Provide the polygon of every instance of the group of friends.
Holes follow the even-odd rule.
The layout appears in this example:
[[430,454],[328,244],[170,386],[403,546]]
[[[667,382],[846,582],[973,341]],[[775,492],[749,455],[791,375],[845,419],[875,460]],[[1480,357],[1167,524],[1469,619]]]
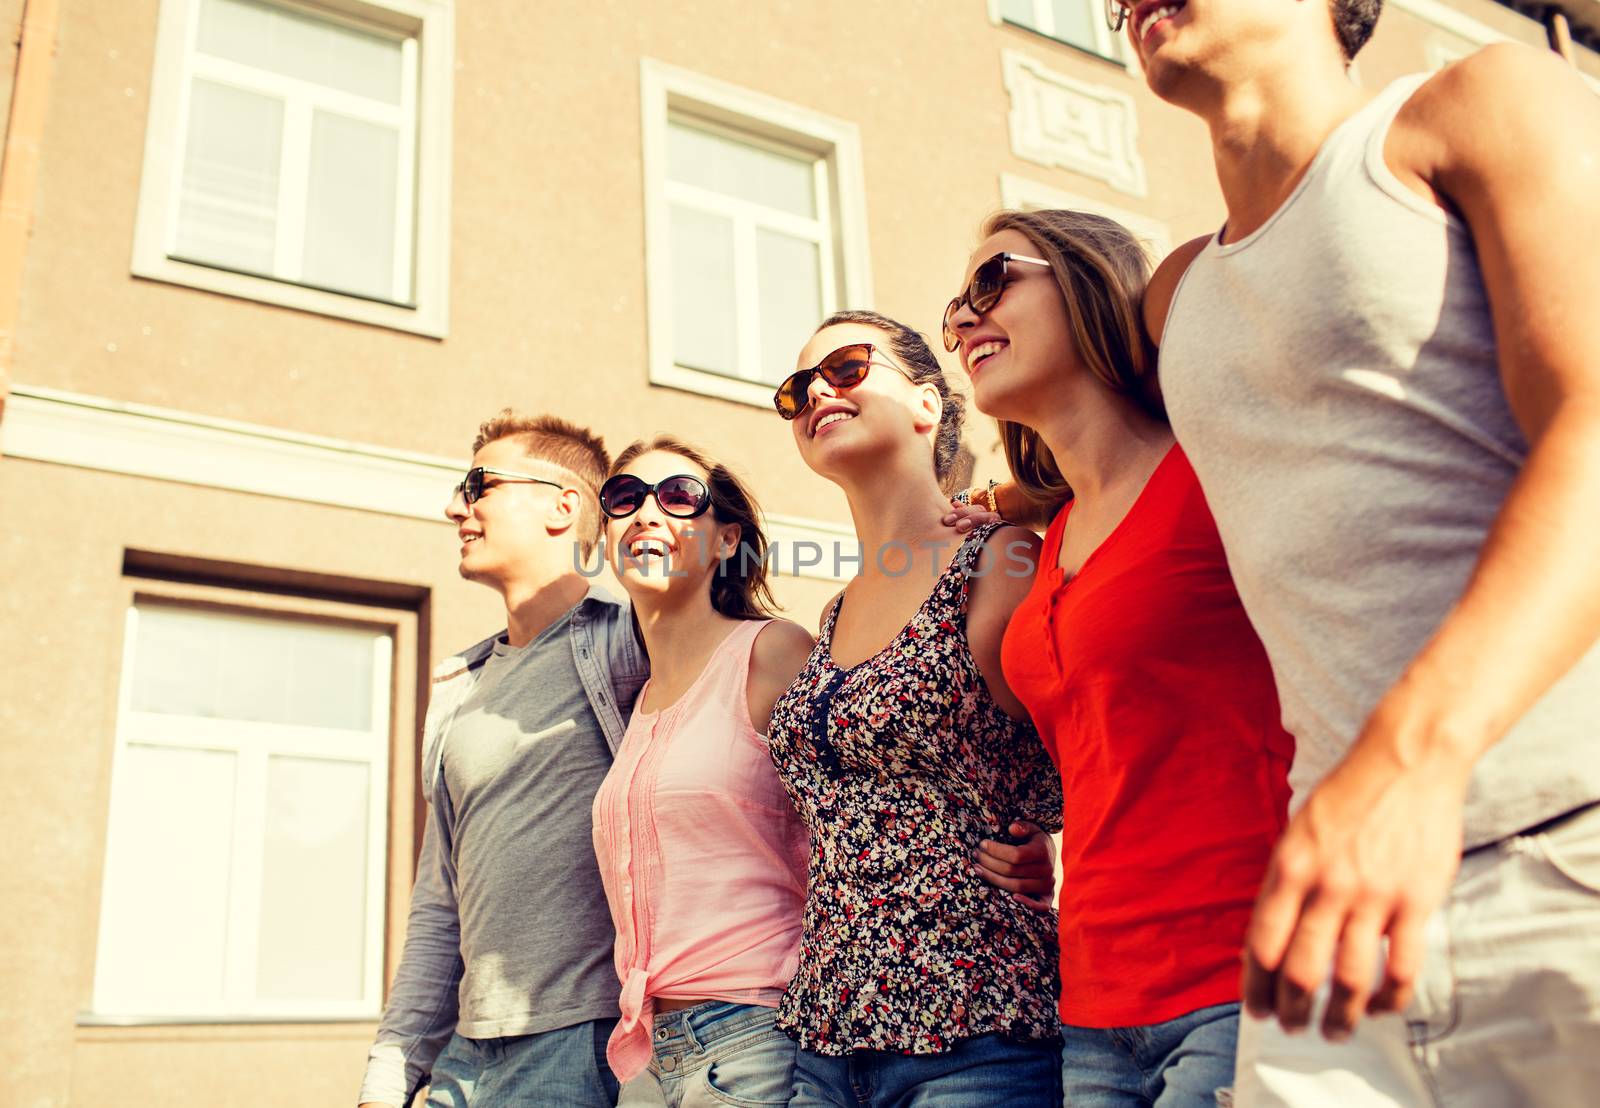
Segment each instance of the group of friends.
[[[941,325],[980,412],[999,421],[1010,481],[953,490],[965,404],[918,330],[869,310],[836,312],[813,333],[773,400],[805,465],[843,490],[866,558],[812,631],[776,616],[760,511],[741,478],[699,446],[663,435],[610,455],[595,434],[555,416],[490,418],[446,512],[461,534],[460,573],[504,597],[507,628],[443,663],[432,685],[421,764],[428,809],[404,949],[361,1092],[363,1104],[486,1108],[504,1105],[855,1108],[1583,1104],[1600,1088],[1600,253],[1600,101],[1555,57],[1507,45],[1370,94],[1346,75],[1378,16],[1376,0],[1111,0],[1156,93],[1208,123],[1227,223],[1151,268],[1138,240],[1116,222],[1080,211],[1001,212],[988,218]],[[628,598],[620,604],[578,572],[573,546],[586,558],[601,544]]]

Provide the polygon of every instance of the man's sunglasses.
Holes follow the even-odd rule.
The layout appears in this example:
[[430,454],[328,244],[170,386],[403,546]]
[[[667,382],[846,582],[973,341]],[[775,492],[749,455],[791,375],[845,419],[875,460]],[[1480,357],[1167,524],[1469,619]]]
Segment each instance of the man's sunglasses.
[[827,355],[814,367],[797,371],[784,380],[774,394],[774,404],[782,419],[793,421],[810,405],[809,388],[814,378],[819,375],[834,389],[845,390],[857,387],[865,378],[871,364],[888,365],[912,381],[910,374],[893,363],[873,362],[872,358],[875,348],[872,344],[860,343],[838,348]]
[[1049,267],[1050,263],[1042,259],[1005,252],[994,255],[978,266],[965,290],[950,302],[943,315],[942,336],[946,351],[955,352],[960,344],[960,337],[954,325],[954,317],[965,303],[975,315],[982,315],[992,309],[1000,300],[1005,288],[1010,264],[1016,262]]
[[623,473],[612,477],[602,486],[599,497],[601,509],[611,519],[621,519],[633,515],[642,507],[646,499],[653,494],[661,511],[670,516],[683,519],[694,518],[704,513],[711,506],[711,495],[705,483],[698,478],[687,474],[674,475],[652,485],[634,475]]
[[1119,33],[1125,24],[1131,9],[1120,0],[1105,0],[1105,18],[1108,26],[1113,33]]
[[463,480],[455,486],[454,493],[462,495],[467,505],[471,505],[483,496],[486,490],[485,477],[493,477],[508,480],[546,484],[559,488],[568,487],[558,482],[525,474],[486,467],[474,467],[468,471]]

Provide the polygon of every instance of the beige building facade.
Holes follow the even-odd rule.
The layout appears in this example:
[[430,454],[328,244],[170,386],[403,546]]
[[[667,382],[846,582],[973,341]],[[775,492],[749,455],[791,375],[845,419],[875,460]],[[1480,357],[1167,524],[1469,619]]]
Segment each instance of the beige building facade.
[[[1159,251],[1216,226],[1222,213],[1201,125],[1151,97],[1126,49],[1101,26],[1098,0],[929,0],[553,4],[511,0],[8,0],[0,94],[10,119],[0,183],[0,581],[0,706],[7,908],[0,926],[0,1053],[8,1073],[0,1105],[350,1104],[400,945],[421,811],[416,762],[429,672],[438,659],[500,627],[498,598],[456,577],[454,533],[441,514],[480,421],[503,407],[560,414],[595,427],[616,451],[634,438],[670,431],[702,445],[751,480],[778,546],[778,598],[806,624],[851,573],[852,530],[842,495],[803,467],[769,394],[826,311],[871,306],[935,336],[983,215],[1000,206],[1085,206],[1125,220]],[[1506,38],[1544,47],[1548,28],[1489,0],[1392,0],[1356,76],[1372,87]],[[1573,59],[1600,91],[1596,0],[1572,0]],[[978,479],[1003,472],[994,425],[974,412],[966,434]]]

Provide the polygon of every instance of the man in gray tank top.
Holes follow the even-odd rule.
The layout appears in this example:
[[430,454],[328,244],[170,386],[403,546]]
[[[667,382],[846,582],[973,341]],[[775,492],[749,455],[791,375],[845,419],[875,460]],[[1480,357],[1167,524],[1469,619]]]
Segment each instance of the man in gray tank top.
[[428,1105],[474,1108],[540,1104],[596,1108],[614,1105],[619,1090],[605,1060],[605,1046],[618,1014],[619,987],[612,963],[614,936],[592,845],[591,806],[648,667],[628,610],[589,585],[577,569],[575,544],[587,562],[600,534],[598,492],[610,460],[596,435],[561,421],[501,415],[481,427],[471,469],[445,510],[459,531],[461,576],[494,589],[505,600],[506,630],[441,663],[434,678],[425,727],[422,772],[428,811],[403,952],[359,1096],[363,1106],[409,1104],[421,1084],[431,1084]]
[[[1555,57],[1516,46],[1491,47],[1431,77],[1406,79],[1373,96],[1348,80],[1347,66],[1376,23],[1379,0],[1269,4],[1245,0],[1141,0],[1120,9],[1153,91],[1208,123],[1228,215],[1222,231],[1179,248],[1153,279],[1145,308],[1173,426],[1208,495],[1241,596],[1273,663],[1288,728],[1296,735],[1295,814],[1268,872],[1246,947],[1245,998],[1254,1019],[1241,1032],[1236,1104],[1575,1104],[1593,1100],[1600,1070],[1600,530],[1600,101]],[[1285,1035],[1318,1020],[1326,1037]]]

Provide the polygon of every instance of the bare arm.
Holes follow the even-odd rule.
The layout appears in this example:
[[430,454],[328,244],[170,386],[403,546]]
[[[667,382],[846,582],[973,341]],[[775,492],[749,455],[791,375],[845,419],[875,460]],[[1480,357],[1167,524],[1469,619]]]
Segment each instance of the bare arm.
[[[1520,47],[1491,47],[1430,79],[1398,116],[1384,153],[1398,177],[1459,213],[1472,233],[1491,306],[1505,394],[1531,450],[1489,533],[1463,595],[1370,717],[1345,760],[1312,793],[1275,851],[1246,944],[1245,1001],[1254,1014],[1275,1013],[1291,1030],[1308,1022],[1312,992],[1333,968],[1333,993],[1323,1029],[1331,1038],[1347,1035],[1364,1012],[1397,1011],[1408,1004],[1421,961],[1423,923],[1444,898],[1459,862],[1464,797],[1474,764],[1600,636],[1600,578],[1593,571],[1600,530],[1600,267],[1600,105],[1568,68],[1547,54]],[[1385,963],[1381,987],[1371,992],[1378,964]]]
[[1177,247],[1157,267],[1147,284],[1142,301],[1142,308],[1146,332],[1155,346],[1160,346],[1168,313],[1179,284],[1189,265],[1211,239],[1209,235],[1195,238]]
[[747,690],[748,706],[752,723],[758,733],[764,734],[768,731],[772,710],[777,700],[793,681],[805,664],[816,641],[803,627],[787,620],[775,620],[758,634],[752,649]]

